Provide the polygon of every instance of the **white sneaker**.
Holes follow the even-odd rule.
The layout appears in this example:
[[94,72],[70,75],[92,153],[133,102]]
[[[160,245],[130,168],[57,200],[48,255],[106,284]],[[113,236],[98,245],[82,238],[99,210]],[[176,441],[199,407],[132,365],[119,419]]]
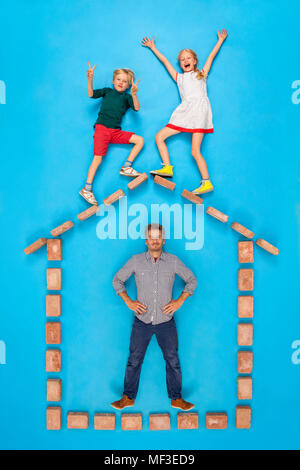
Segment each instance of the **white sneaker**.
[[87,202],[93,205],[98,205],[98,203],[92,191],[89,191],[84,188],[83,187],[79,193]]
[[131,167],[126,167],[122,166],[120,170],[120,174],[123,175],[131,177],[136,177],[140,175],[141,173],[138,172]]

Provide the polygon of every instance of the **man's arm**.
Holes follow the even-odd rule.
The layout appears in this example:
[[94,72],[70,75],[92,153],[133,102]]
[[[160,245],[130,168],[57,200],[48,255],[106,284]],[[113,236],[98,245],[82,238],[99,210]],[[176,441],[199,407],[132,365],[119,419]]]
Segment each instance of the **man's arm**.
[[113,279],[113,286],[116,292],[120,296],[127,306],[137,314],[142,314],[146,312],[146,308],[143,304],[136,300],[134,301],[129,297],[126,291],[125,283],[129,277],[133,274],[135,270],[135,266],[134,257],[132,257],[116,274]]
[[175,273],[181,277],[185,282],[185,286],[180,296],[175,300],[171,300],[163,309],[163,313],[171,315],[182,306],[182,305],[189,296],[193,295],[195,289],[197,285],[197,281],[194,275],[191,270],[184,265],[178,258],[176,258],[175,265]]
[[135,267],[134,257],[131,257],[125,264],[115,275],[112,282],[115,290],[117,294],[119,294],[124,291],[126,291],[125,284],[129,277],[134,273]]
[[176,260],[175,269],[175,273],[181,277],[185,282],[185,286],[183,290],[183,293],[188,293],[189,295],[193,295],[195,288],[196,290],[197,284],[197,280],[192,271],[184,265],[184,264],[178,257]]

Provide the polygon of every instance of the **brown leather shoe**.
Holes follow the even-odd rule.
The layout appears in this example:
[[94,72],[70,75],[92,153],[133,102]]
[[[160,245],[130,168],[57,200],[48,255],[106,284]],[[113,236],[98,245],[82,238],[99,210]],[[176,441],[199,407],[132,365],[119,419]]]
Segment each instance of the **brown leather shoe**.
[[194,404],[188,402],[183,399],[184,398],[178,398],[180,399],[171,400],[171,406],[174,408],[178,408],[184,411],[188,411],[194,408]]
[[135,402],[134,399],[130,399],[128,396],[124,395],[123,395],[121,399],[117,401],[111,403],[111,406],[116,409],[120,410],[124,408],[133,406]]

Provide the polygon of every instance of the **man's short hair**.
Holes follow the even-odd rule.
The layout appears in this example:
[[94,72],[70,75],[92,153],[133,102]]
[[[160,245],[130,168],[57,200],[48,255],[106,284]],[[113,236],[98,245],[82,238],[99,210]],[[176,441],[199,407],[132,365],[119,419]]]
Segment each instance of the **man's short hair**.
[[165,233],[165,231],[162,225],[158,223],[151,223],[147,225],[145,229],[145,237],[148,238],[149,232],[151,230],[158,230],[161,234],[164,239]]

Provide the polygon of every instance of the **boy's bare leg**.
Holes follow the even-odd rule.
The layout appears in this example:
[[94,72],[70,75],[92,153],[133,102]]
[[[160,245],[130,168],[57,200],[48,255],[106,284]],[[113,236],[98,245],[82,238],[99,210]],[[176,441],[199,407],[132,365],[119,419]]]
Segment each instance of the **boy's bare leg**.
[[87,179],[87,183],[89,184],[92,184],[94,177],[98,168],[102,161],[102,156],[100,156],[94,155],[93,161],[92,162],[89,168]]
[[79,193],[85,200],[91,204],[96,205],[98,204],[92,190],[92,183],[97,170],[102,161],[102,156],[99,156],[95,155],[91,164],[89,168],[86,185],[81,190]]
[[130,144],[134,144],[133,148],[131,150],[127,159],[128,161],[133,162],[143,147],[144,145],[144,138],[135,134],[133,135],[132,135],[129,141]]
[[127,160],[121,168],[120,173],[120,174],[131,177],[135,177],[141,174],[132,168],[132,164],[135,159],[143,147],[144,145],[144,141],[143,137],[133,134],[130,139],[129,143],[134,145],[129,154]]

